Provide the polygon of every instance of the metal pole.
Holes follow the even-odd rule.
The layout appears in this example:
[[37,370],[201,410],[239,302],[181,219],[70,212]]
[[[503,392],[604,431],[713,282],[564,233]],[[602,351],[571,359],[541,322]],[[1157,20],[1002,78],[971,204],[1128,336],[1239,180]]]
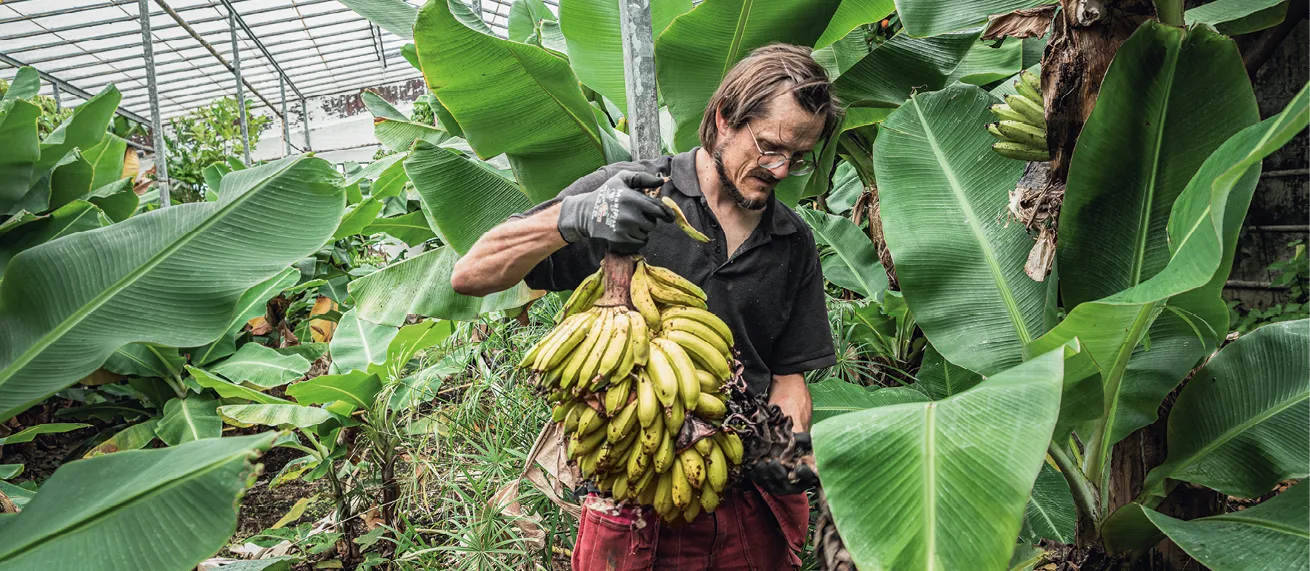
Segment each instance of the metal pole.
[[52,87],[53,97],[57,111],[62,109],[61,93],[58,84],[52,82],[51,85]]
[[155,166],[160,208],[170,207],[170,187],[167,168],[167,151],[164,140],[162,119],[159,106],[158,89],[155,73],[153,48],[149,12],[149,0],[139,0],[139,15],[142,37],[142,47],[145,60],[153,141]]
[[306,99],[302,98],[301,100],[302,114],[302,121],[304,128],[304,151],[308,152],[312,150],[310,136],[310,127],[309,118],[310,120]]
[[232,58],[236,81],[236,92],[244,155],[244,161],[247,166],[251,165],[247,117],[241,72],[240,52],[239,47],[235,12],[231,11],[229,6],[229,23],[231,30]]
[[288,156],[292,153],[292,149],[290,141],[290,134],[287,107],[285,81],[280,79],[279,83],[281,100],[281,117],[284,146],[284,156]]
[[627,113],[633,160],[653,159],[661,155],[661,147],[654,58],[654,45],[650,7],[650,0],[619,0],[622,43],[626,83]]

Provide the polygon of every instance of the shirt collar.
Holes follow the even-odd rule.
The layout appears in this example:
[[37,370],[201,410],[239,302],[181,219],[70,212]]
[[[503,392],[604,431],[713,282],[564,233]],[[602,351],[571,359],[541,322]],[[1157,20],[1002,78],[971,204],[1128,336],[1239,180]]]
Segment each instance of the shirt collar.
[[[674,155],[671,161],[670,178],[676,190],[686,196],[694,198],[703,197],[696,169],[696,154],[700,147],[696,147],[688,151]],[[769,227],[772,235],[786,235],[796,232],[796,227],[790,217],[777,211],[781,208],[785,208],[777,199],[775,194],[771,198],[760,223]]]

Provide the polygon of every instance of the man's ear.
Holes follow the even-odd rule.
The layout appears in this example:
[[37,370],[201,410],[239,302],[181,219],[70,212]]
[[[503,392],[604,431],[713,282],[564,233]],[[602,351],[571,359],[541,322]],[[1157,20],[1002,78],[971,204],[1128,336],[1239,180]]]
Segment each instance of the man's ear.
[[729,128],[726,120],[723,116],[722,109],[721,107],[715,109],[715,116],[716,132],[721,134]]

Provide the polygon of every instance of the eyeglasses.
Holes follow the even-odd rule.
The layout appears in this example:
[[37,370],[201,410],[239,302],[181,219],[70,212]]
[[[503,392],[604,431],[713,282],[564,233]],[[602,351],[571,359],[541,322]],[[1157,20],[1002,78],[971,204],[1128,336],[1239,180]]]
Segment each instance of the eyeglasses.
[[775,169],[790,162],[790,167],[788,171],[789,176],[803,176],[809,174],[814,168],[812,161],[802,158],[792,159],[781,153],[763,150],[748,122],[746,126],[750,133],[760,155],[757,160],[757,164],[761,167],[770,170]]

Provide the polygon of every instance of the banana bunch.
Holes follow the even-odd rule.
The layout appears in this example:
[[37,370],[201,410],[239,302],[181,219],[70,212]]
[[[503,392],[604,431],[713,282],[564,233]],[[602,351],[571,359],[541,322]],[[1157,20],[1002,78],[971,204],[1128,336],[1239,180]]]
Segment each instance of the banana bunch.
[[705,291],[671,270],[649,265],[637,258],[623,296],[614,296],[611,286],[626,281],[606,274],[606,265],[581,283],[561,310],[559,324],[527,353],[518,366],[534,370],[553,405],[552,421],[562,423],[568,438],[568,456],[577,463],[584,476],[616,499],[650,506],[668,522],[693,520],[699,513],[714,511],[723,496],[730,470],[741,463],[744,451],[740,436],[721,425],[728,412],[729,391],[725,382],[733,373],[733,335],[726,323],[707,310]]
[[1000,140],[992,146],[997,153],[1008,158],[1026,161],[1049,161],[1050,157],[1046,139],[1046,126],[1043,103],[1043,99],[1040,93],[1040,79],[1026,70],[1021,72],[1014,84],[1018,93],[1006,96],[1006,103],[991,106],[992,113],[997,117],[998,121],[987,125],[988,132]]

